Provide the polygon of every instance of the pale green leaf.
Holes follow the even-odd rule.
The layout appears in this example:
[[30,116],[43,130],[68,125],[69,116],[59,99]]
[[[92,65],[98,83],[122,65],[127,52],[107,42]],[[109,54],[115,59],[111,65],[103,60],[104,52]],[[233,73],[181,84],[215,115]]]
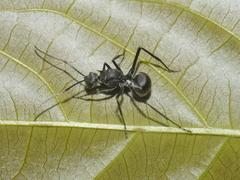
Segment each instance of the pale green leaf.
[[[163,179],[240,179],[239,127],[240,111],[240,65],[239,60],[240,48],[240,2],[227,0],[209,1],[205,0],[181,1],[139,0],[131,1],[45,0],[21,0],[17,1],[4,0],[0,2],[0,132],[0,179]],[[182,126],[191,130],[192,134],[176,127],[143,104],[137,103],[143,112],[170,127],[162,127],[157,123],[143,117],[133,105],[127,96],[124,96],[123,111],[128,131],[128,139],[125,138],[123,125],[116,114],[117,105],[115,99],[98,102],[87,102],[76,99],[60,105],[44,114],[34,121],[35,116],[48,107],[69,97],[83,88],[78,87],[66,93],[60,93],[74,82],[68,75],[45,63],[34,52],[34,45],[50,54],[65,60],[85,74],[101,69],[104,62],[111,64],[111,59],[116,55],[126,50],[126,56],[121,66],[127,72],[131,65],[138,46],[144,47],[158,56],[171,68],[180,71],[176,73],[168,73],[148,64],[142,64],[139,70],[148,73],[152,79],[152,94],[148,102]],[[49,57],[49,61],[71,73],[76,79],[83,79],[80,74]],[[140,58],[146,63],[155,60],[143,53]]]

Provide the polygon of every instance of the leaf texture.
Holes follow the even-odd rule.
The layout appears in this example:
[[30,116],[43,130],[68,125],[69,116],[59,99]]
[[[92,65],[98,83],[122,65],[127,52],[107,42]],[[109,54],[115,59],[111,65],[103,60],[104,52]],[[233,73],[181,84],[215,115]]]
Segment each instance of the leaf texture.
[[[120,1],[110,0],[98,1],[72,0],[74,1],[54,0],[22,0],[16,1],[2,0],[0,4],[0,129],[1,136],[0,163],[0,179],[158,179],[239,179],[239,161],[240,77],[239,72],[240,20],[239,1],[198,1],[162,1],[150,0]],[[41,60],[34,52],[34,45],[54,56],[65,60],[84,74],[100,70],[105,62],[112,64],[112,58],[126,50],[126,56],[121,66],[125,73],[131,67],[137,47],[145,47],[163,60],[172,69],[180,71],[176,73],[168,73],[147,63],[155,60],[145,54],[141,54],[142,63],[139,70],[148,73],[152,80],[152,94],[148,102],[182,126],[191,130],[192,135],[179,129],[142,103],[137,103],[144,113],[171,127],[161,128],[159,124],[144,117],[131,102],[128,97],[124,95],[123,110],[128,130],[128,139],[125,138],[123,126],[116,113],[117,104],[115,98],[105,101],[95,102],[76,99],[63,103],[44,114],[34,121],[35,116],[48,107],[69,97],[83,89],[80,85],[65,94],[61,92],[75,81],[71,77]],[[80,81],[83,77],[67,66],[51,58],[45,57],[51,62],[68,72]],[[90,98],[98,98],[102,95],[94,95]]]

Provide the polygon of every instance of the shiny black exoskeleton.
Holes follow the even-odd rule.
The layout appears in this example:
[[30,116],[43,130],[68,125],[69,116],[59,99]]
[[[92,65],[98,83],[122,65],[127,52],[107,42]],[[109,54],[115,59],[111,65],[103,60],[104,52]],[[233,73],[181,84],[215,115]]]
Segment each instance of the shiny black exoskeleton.
[[[126,94],[130,99],[133,104],[142,115],[156,122],[160,123],[160,122],[150,117],[141,110],[135,101],[138,101],[145,104],[160,115],[180,128],[184,130],[190,132],[179,125],[160,112],[154,107],[150,104],[147,101],[151,95],[151,79],[147,73],[141,72],[138,73],[138,69],[143,61],[138,61],[139,57],[141,51],[143,51],[152,57],[159,62],[162,66],[152,63],[148,63],[154,66],[162,69],[169,72],[178,72],[168,68],[161,59],[156,56],[144,48],[140,47],[138,48],[132,65],[130,69],[127,74],[124,74],[122,70],[116,60],[122,57],[122,62],[124,59],[125,53],[118,55],[111,60],[115,68],[113,68],[108,64],[104,62],[103,67],[99,72],[91,72],[87,75],[85,75],[78,70],[73,66],[66,61],[56,58],[35,47],[35,53],[43,60],[54,67],[64,72],[74,80],[77,82],[65,89],[64,93],[79,84],[84,85],[86,94],[80,96],[80,92],[59,103],[64,103],[74,98],[81,99],[87,101],[99,101],[109,99],[115,96],[118,107],[117,111],[120,113],[120,117],[124,125],[126,131],[126,124],[124,119],[122,110],[123,94]],[[75,71],[80,74],[85,78],[79,81],[73,77],[70,73],[65,70],[58,67],[52,63],[46,60],[45,57],[40,55],[39,53],[43,53],[47,56],[55,59],[62,62],[70,67]],[[104,94],[108,96],[98,99],[94,99],[84,98],[90,94]],[[35,119],[35,120],[41,115],[52,108],[58,105],[58,103],[42,111]]]
[[121,91],[121,93],[130,91],[132,90],[134,98],[139,101],[148,99],[150,97],[151,91],[151,80],[149,76],[146,73],[142,72],[138,73],[134,78],[130,74],[124,75],[122,71],[117,69],[113,69],[109,68],[110,69],[100,71],[100,74],[95,73],[91,72],[86,76],[84,77],[85,85],[86,83],[85,89],[88,91],[94,89],[101,86],[101,90],[105,89],[104,94],[108,94],[117,90]]

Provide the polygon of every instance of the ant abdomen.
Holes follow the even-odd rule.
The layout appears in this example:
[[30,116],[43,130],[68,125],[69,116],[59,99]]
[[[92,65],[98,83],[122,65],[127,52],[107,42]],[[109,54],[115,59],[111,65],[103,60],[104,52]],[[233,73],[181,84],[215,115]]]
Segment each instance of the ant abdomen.
[[143,72],[138,73],[134,78],[133,81],[135,86],[133,88],[134,95],[141,99],[145,99],[150,96],[151,92],[151,80],[149,76],[145,73]]

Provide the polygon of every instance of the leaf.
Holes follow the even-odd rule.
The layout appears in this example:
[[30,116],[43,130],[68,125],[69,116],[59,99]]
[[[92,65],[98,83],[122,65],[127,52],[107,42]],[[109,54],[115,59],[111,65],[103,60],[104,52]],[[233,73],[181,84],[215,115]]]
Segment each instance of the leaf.
[[[0,179],[148,179],[239,179],[239,147],[240,92],[239,63],[239,1],[194,1],[189,2],[140,0],[134,1],[58,1],[54,0],[8,1],[0,1],[0,117],[1,148],[0,153]],[[171,119],[192,131],[190,134],[176,127],[143,104],[137,103],[144,113],[171,127],[162,127],[157,123],[143,117],[133,105],[127,96],[124,96],[123,111],[128,131],[128,140],[124,135],[123,126],[115,112],[117,107],[114,99],[98,102],[86,102],[76,99],[60,105],[44,114],[34,121],[35,116],[48,107],[69,97],[79,91],[81,86],[63,94],[63,90],[74,82],[68,75],[45,63],[34,53],[34,45],[50,54],[65,60],[85,74],[101,69],[104,62],[111,64],[111,59],[125,49],[127,54],[121,66],[126,72],[130,68],[136,51],[139,46],[145,47],[159,57],[171,68],[180,71],[176,73],[168,73],[147,63],[155,61],[145,54],[141,54],[141,59],[146,63],[141,65],[140,70],[148,73],[152,80],[152,94],[148,102]],[[48,57],[49,61],[68,71],[80,80],[82,76],[55,60]]]

